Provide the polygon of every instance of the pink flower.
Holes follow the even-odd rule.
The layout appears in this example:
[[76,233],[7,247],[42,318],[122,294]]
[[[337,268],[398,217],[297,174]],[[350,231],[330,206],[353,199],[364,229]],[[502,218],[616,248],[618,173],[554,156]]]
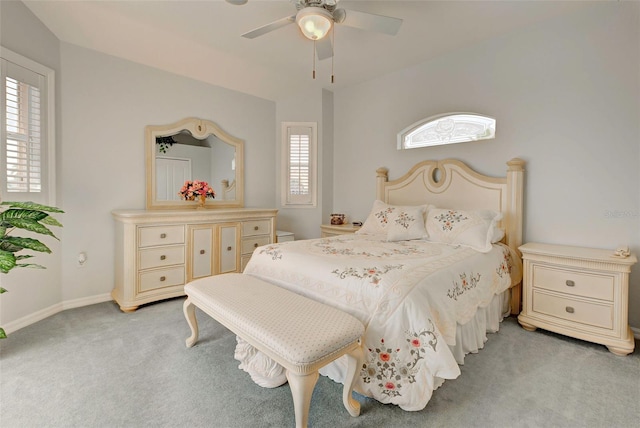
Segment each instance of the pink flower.
[[419,339],[416,338],[411,341],[411,345],[415,347],[420,347],[421,345],[421,343]]
[[389,390],[394,390],[396,386],[395,385],[393,382],[386,382],[385,384],[385,388]]
[[391,358],[390,354],[386,353],[380,353],[380,358],[381,360],[386,362],[390,360]]

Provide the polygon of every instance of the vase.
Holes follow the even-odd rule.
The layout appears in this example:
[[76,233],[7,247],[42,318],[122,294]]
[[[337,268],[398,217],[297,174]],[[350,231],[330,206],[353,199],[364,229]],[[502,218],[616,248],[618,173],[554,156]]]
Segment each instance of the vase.
[[198,204],[197,208],[200,209],[204,209],[205,207],[206,199],[206,195],[199,195],[196,199]]

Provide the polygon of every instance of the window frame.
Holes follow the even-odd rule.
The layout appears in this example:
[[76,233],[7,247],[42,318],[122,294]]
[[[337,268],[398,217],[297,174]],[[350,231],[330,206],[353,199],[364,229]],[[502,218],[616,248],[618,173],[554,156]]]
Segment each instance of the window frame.
[[56,135],[55,120],[55,71],[37,62],[23,56],[0,45],[0,58],[43,76],[43,88],[41,88],[41,112],[43,124],[41,128],[41,153],[46,159],[42,162],[41,192],[7,192],[7,185],[4,175],[6,171],[6,141],[7,137],[6,128],[6,72],[3,66],[0,75],[3,85],[0,110],[0,125],[2,129],[2,137],[0,141],[0,169],[3,175],[3,184],[0,188],[0,199],[5,200],[32,201],[53,206],[56,206],[56,172],[55,165],[56,161],[55,152]]
[[[281,131],[282,176],[281,195],[281,203],[283,207],[294,208],[315,208],[317,205],[317,164],[318,160],[317,153],[317,122],[282,122]],[[297,198],[292,198],[290,183],[291,168],[290,149],[291,142],[289,137],[291,128],[309,128],[309,196],[307,201],[302,202]]]
[[[432,116],[421,120],[405,128],[397,134],[397,150],[406,150],[443,145],[485,140],[495,138],[496,124],[496,119],[492,117],[476,113],[466,112],[453,112]],[[432,141],[419,141],[419,138],[414,141],[414,137],[418,137],[429,133]],[[438,130],[439,125],[446,123],[448,129],[442,130]],[[476,133],[472,134],[469,128],[473,128]],[[483,133],[478,133],[481,128]],[[434,134],[439,137],[436,140]]]

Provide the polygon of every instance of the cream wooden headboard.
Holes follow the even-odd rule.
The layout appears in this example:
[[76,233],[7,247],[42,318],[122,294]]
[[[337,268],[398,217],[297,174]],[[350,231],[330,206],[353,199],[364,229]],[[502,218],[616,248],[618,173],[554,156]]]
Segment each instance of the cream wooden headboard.
[[[418,205],[428,203],[440,208],[471,210],[489,209],[503,213],[502,226],[505,230],[505,243],[520,256],[518,248],[522,243],[523,215],[523,182],[525,161],[515,158],[507,162],[507,170],[506,177],[491,177],[478,173],[461,161],[450,159],[437,161],[429,160],[418,163],[402,177],[388,182],[388,168],[377,169],[377,199],[396,205]],[[513,287],[512,300],[512,313],[518,313],[520,302],[520,286]]]

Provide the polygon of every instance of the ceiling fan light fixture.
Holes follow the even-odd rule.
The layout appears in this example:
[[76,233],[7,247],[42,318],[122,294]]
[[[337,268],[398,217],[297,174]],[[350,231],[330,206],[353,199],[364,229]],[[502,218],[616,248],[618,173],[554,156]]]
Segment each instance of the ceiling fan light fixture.
[[326,36],[333,26],[333,16],[330,12],[323,8],[315,7],[306,7],[298,12],[296,16],[296,21],[305,37],[311,40],[319,40]]

